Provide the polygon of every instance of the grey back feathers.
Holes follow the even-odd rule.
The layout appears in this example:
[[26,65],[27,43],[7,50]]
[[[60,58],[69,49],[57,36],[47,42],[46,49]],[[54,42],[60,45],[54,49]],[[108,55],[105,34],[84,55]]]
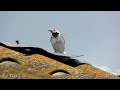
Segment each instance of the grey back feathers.
[[56,53],[64,53],[65,47],[65,41],[61,33],[56,29],[50,29],[52,30],[47,30],[49,31],[53,34],[52,35],[50,39],[50,41],[52,45],[52,46]]

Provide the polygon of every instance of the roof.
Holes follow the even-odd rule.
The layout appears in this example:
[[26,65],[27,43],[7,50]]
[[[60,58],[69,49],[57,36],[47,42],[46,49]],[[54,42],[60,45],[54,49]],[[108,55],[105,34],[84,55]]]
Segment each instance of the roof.
[[0,43],[0,68],[1,72],[0,73],[0,78],[3,79],[5,78],[10,79],[21,79],[25,78],[30,79],[119,79],[119,77],[104,71],[91,65],[91,64],[86,63],[82,63],[80,62],[76,59],[71,58],[71,56],[65,55],[61,55],[59,54],[57,55],[53,53],[51,53],[41,48],[33,47],[17,47],[5,45],[4,43]]

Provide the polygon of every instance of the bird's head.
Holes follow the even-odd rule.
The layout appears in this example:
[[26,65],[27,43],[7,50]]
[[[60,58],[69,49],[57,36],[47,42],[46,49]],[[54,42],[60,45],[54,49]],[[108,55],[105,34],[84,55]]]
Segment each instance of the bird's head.
[[49,29],[51,30],[47,30],[51,32],[54,37],[56,37],[61,34],[60,33],[57,29]]
[[57,34],[61,33],[56,29],[51,29],[47,31],[50,31],[52,33],[59,33]]

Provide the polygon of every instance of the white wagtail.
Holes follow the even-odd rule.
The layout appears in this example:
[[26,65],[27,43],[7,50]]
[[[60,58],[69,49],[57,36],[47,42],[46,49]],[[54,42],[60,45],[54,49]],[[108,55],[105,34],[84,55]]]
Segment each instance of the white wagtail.
[[19,44],[19,42],[20,41],[16,40],[16,43]]
[[56,53],[61,53],[66,54],[66,52],[64,52],[65,48],[65,41],[61,33],[56,29],[49,29],[51,30],[47,30],[49,31],[53,34],[52,35],[50,39],[50,41],[52,45],[52,46]]

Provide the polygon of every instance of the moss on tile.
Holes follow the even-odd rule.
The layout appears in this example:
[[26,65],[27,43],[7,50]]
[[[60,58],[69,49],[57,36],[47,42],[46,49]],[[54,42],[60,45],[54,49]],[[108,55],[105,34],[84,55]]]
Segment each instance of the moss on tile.
[[[86,65],[88,64],[77,66],[79,67],[73,67],[62,63],[52,59],[48,57],[46,57],[42,55],[36,54],[29,56],[27,56],[23,54],[13,50],[0,46],[0,60],[1,60],[5,58],[12,58],[18,61],[19,63],[9,61],[1,62],[0,65],[0,78],[3,79],[100,79],[98,78],[102,79],[106,78],[107,79],[118,79],[120,78],[116,76],[92,66],[93,65]],[[69,73],[70,74],[57,75],[59,76],[51,75],[50,73],[57,70],[63,70]]]

